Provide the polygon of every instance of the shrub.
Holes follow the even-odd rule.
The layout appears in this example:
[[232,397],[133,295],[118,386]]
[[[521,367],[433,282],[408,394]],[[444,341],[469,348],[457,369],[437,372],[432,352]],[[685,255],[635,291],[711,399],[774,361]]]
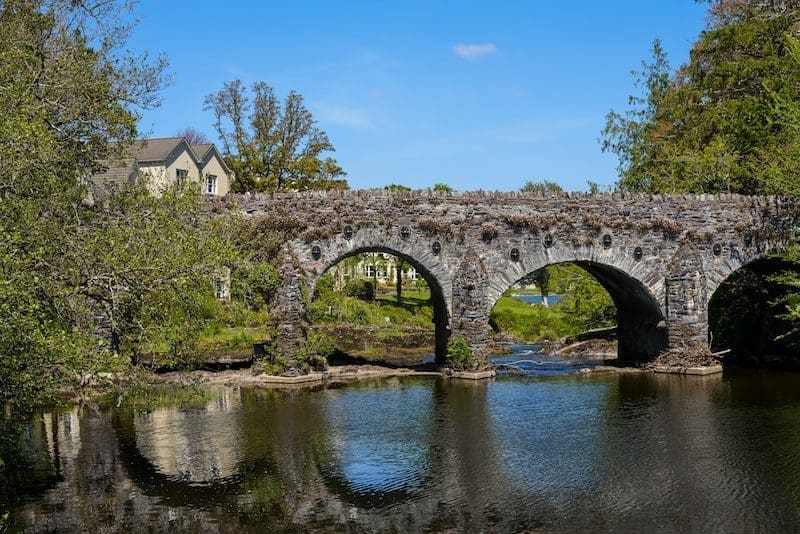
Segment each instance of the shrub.
[[327,364],[327,358],[331,356],[337,352],[338,348],[334,339],[325,332],[311,331],[296,355],[297,369],[302,372],[306,372],[310,369],[324,369]]
[[467,369],[472,368],[474,364],[472,356],[472,352],[470,347],[466,340],[463,337],[455,336],[449,339],[447,347],[447,358],[455,369]]
[[275,376],[280,375],[287,371],[288,367],[288,361],[282,356],[276,355],[272,355],[263,365],[264,373],[268,375],[273,375]]
[[344,287],[344,291],[347,295],[369,303],[375,299],[375,287],[371,280],[355,279],[347,282]]
[[253,309],[258,310],[264,308],[270,303],[281,283],[280,277],[276,269],[271,264],[260,262],[246,262],[238,266],[234,271],[231,277],[231,293],[234,298],[244,302]]

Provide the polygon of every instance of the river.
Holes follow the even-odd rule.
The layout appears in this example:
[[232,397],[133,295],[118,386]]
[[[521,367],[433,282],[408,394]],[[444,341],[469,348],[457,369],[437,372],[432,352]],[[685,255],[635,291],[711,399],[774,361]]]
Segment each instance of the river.
[[710,378],[641,374],[575,375],[575,366],[552,358],[533,358],[520,346],[512,358],[531,359],[523,375],[505,375],[486,382],[450,381],[433,377],[413,377],[331,385],[313,390],[270,391],[229,388],[201,390],[174,388],[118,399],[105,409],[80,411],[75,407],[44,414],[31,423],[20,442],[30,464],[7,474],[21,484],[13,499],[0,505],[12,513],[6,527],[36,531],[88,530],[229,532],[296,531],[468,531],[757,532],[796,531],[800,525],[800,375],[730,370]]

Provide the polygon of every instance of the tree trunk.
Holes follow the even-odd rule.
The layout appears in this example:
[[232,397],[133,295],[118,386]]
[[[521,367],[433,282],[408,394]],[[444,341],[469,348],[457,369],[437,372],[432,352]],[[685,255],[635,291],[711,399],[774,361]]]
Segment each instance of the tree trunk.
[[396,289],[397,303],[402,305],[402,266],[398,261],[395,265],[396,277]]
[[541,296],[542,300],[542,304],[545,308],[549,308],[548,298],[548,294],[546,291],[542,291]]

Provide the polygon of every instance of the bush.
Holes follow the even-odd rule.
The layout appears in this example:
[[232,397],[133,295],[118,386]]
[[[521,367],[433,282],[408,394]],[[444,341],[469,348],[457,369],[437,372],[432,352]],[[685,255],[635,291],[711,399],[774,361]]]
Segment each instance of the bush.
[[288,361],[283,356],[273,355],[268,360],[264,362],[263,367],[265,374],[270,375],[277,376],[282,374],[287,371],[288,367]]
[[447,347],[447,358],[456,369],[469,369],[473,367],[474,363],[471,349],[466,340],[462,337],[455,336],[449,339]]
[[310,368],[321,370],[325,368],[327,364],[327,358],[337,352],[338,348],[334,339],[325,332],[311,331],[296,355],[297,369],[302,372],[307,372]]
[[355,279],[347,282],[344,287],[344,291],[347,295],[369,303],[375,299],[375,288],[373,282],[369,280],[359,279]]
[[245,262],[237,267],[231,275],[231,293],[234,298],[244,302],[255,311],[267,306],[272,300],[281,283],[279,274],[273,266],[267,263],[257,262]]

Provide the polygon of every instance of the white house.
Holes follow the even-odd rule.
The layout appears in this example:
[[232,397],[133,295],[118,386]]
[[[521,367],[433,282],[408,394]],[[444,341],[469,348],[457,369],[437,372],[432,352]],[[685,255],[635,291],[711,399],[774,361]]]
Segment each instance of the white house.
[[167,138],[137,140],[123,150],[123,154],[114,159],[103,162],[106,170],[91,177],[88,184],[93,199],[102,199],[107,197],[110,191],[121,189],[127,184],[146,178],[148,187],[154,195],[159,195],[169,186],[190,182],[198,183],[203,194],[215,196],[224,196],[229,192],[233,175],[216,148],[213,144],[200,144],[190,145],[184,137]]

